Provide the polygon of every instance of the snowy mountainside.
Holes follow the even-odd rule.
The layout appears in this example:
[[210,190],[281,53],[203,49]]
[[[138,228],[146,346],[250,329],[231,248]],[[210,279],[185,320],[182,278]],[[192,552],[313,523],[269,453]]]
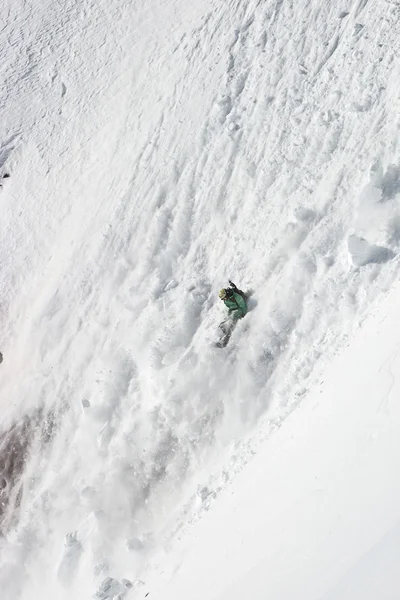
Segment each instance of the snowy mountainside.
[[[1,31],[4,91],[1,113],[2,167],[12,174],[2,191],[1,286],[3,292],[0,323],[4,360],[0,375],[4,457],[2,503],[3,538],[1,579],[10,598],[92,593],[105,574],[139,580],[142,563],[175,524],[181,507],[210,476],[219,465],[240,462],[240,443],[263,417],[274,427],[298,404],[311,383],[357,325],[371,302],[398,277],[400,164],[398,134],[399,122],[398,5],[394,2],[194,2],[139,2],[77,3],[72,1],[43,3],[38,8],[9,2],[7,26]],[[253,291],[251,312],[238,326],[224,354],[211,347],[224,313],[215,295],[228,278]]]
[[370,312],[350,341],[327,366],[323,378],[308,393],[301,404],[269,438],[264,441],[246,467],[221,493],[211,509],[196,523],[179,536],[168,550],[153,557],[146,574],[146,594],[167,600],[186,598],[239,599],[248,596],[256,600],[265,598],[307,600],[397,600],[399,587],[398,555],[400,482],[398,476],[400,458],[398,432],[400,420],[399,389],[399,312],[400,288],[398,283],[385,297],[371,306]]

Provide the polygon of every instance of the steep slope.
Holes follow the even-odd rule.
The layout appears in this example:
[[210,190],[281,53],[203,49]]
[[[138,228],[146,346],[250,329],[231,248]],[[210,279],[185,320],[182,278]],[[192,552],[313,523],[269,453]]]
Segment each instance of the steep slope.
[[[115,0],[90,4],[70,1],[31,5],[9,2],[7,26],[0,33],[5,96],[1,109],[1,168],[12,174],[2,190],[1,283],[1,336],[4,361],[1,367],[3,489],[2,493],[2,587],[10,599],[91,594],[106,575],[136,580],[153,550],[170,538],[183,519],[207,502],[244,462],[247,447],[240,444],[264,418],[263,436],[267,436],[298,404],[334,354],[353,332],[371,302],[398,277],[400,167],[398,133],[399,123],[398,4],[387,2],[243,2],[185,2],[178,0],[126,3]],[[230,276],[241,286],[253,289],[250,313],[238,327],[225,353],[211,347],[224,311],[216,304],[216,292]]]
[[394,600],[398,598],[400,577],[398,568],[400,483],[399,478],[400,457],[398,432],[400,424],[399,381],[400,354],[398,337],[400,289],[398,285],[381,303],[376,304],[348,346],[327,367],[323,381],[316,385],[278,431],[264,442],[246,468],[225,491],[207,514],[163,555],[147,574],[146,592],[151,597],[179,600],[189,597],[193,599],[234,600],[243,598],[281,600]]

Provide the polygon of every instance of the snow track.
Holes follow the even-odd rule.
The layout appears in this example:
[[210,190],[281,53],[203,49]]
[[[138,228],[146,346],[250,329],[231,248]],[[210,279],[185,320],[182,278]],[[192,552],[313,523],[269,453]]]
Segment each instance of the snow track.
[[[135,580],[150,552],[180,526],[179,514],[196,512],[243,463],[246,451],[239,445],[263,419],[263,437],[283,421],[363,319],[368,306],[399,277],[400,220],[399,83],[399,5],[395,2],[249,2],[158,2],[150,10],[146,1],[76,2],[68,1],[29,6],[9,1],[8,24],[0,33],[4,96],[1,105],[0,169],[12,172],[2,191],[0,329],[4,356],[0,384],[3,412],[2,454],[12,455],[17,466],[1,492],[4,503],[1,577],[9,598],[86,597],[106,575]],[[211,345],[223,313],[215,295],[228,278],[253,291],[251,311],[238,326],[226,351],[216,351]],[[21,444],[13,443],[20,430]]]

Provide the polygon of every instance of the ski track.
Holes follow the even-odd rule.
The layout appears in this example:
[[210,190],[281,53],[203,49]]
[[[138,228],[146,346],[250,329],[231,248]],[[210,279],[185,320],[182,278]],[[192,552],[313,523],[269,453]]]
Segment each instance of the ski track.
[[[86,597],[106,575],[138,581],[152,548],[172,538],[181,509],[188,518],[200,511],[246,459],[246,443],[239,444],[264,419],[264,435],[280,424],[363,318],[366,308],[399,277],[400,211],[398,4],[394,2],[281,2],[207,2],[190,9],[180,1],[160,2],[154,11],[137,1],[133,21],[129,3],[43,2],[39,10],[9,2],[9,25],[0,32],[3,81],[1,167],[13,173],[1,196],[3,206],[0,277],[3,296],[0,317],[4,361],[0,382],[3,405],[2,454],[14,456],[13,478],[5,472],[2,557],[1,580],[7,598]],[[253,291],[253,309],[238,327],[225,354],[211,348],[222,313],[215,296],[228,277]],[[214,460],[215,476],[209,481],[207,466]]]

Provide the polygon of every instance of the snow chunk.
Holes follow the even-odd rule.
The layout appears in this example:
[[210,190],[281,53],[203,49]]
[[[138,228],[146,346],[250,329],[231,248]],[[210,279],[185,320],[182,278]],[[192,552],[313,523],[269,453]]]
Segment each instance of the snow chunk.
[[304,207],[298,207],[295,211],[295,217],[298,221],[306,223],[310,223],[315,220],[316,216],[316,212],[312,210]]
[[390,260],[395,254],[389,249],[382,246],[372,245],[368,243],[368,241],[355,235],[351,235],[348,239],[348,248],[352,262],[356,266],[364,266],[371,263],[384,263]]
[[124,579],[120,582],[115,579],[111,577],[106,577],[101,584],[98,590],[95,595],[95,598],[102,600],[111,600],[116,597],[120,600],[126,596],[128,590],[132,589],[133,585],[131,581],[127,579]]

